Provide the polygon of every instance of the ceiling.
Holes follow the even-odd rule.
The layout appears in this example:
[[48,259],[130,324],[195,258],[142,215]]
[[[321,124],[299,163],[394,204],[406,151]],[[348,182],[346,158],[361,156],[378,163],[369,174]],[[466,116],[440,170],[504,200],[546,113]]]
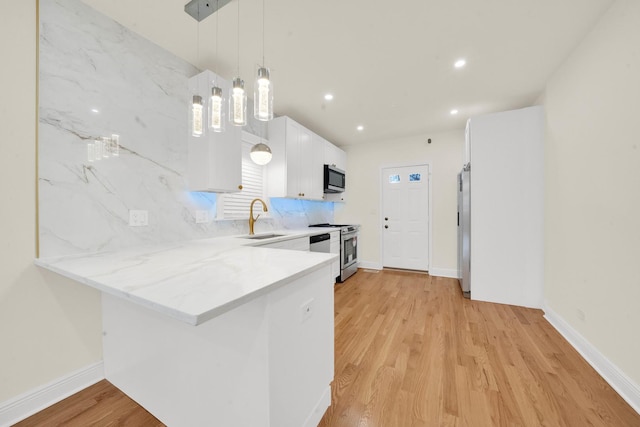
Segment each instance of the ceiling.
[[[412,136],[463,128],[467,118],[476,115],[532,105],[540,95],[547,80],[614,0],[402,0],[395,2],[376,0],[235,0],[199,23],[184,12],[185,0],[82,0],[88,4],[169,51],[202,69],[210,69],[229,79],[237,74],[238,49],[237,44],[238,8],[240,4],[240,73],[251,96],[256,67],[262,62],[262,10],[265,3],[265,65],[271,69],[276,115],[287,115],[339,146]],[[466,58],[467,66],[456,70],[453,65],[458,58]],[[215,61],[216,21],[219,25],[218,57]],[[332,102],[324,99],[326,92],[334,95]],[[449,114],[452,108],[460,112],[456,115]],[[358,125],[365,126],[363,131],[355,130]]]

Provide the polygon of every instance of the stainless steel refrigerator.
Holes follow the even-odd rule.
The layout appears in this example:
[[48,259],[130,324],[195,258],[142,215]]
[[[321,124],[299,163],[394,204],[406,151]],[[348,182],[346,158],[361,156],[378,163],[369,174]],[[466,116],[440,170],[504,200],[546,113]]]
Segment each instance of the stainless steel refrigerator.
[[470,163],[467,163],[458,175],[458,275],[464,297],[470,298],[471,287],[470,280]]

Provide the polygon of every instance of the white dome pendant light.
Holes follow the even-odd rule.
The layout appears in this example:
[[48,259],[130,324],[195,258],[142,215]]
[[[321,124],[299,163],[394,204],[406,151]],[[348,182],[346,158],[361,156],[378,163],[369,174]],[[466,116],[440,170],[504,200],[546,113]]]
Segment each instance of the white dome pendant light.
[[[211,89],[211,95],[209,105],[209,110],[211,115],[209,123],[210,127],[213,132],[223,132],[225,126],[224,102],[223,91],[217,84],[217,76]],[[219,19],[218,21],[219,12],[216,15],[216,42],[214,62],[214,67],[217,66],[218,50],[218,33],[219,35],[218,26]],[[216,10],[219,10],[219,1],[216,0]]]
[[251,160],[255,163],[259,165],[266,165],[271,161],[272,157],[272,153],[268,145],[262,143],[258,143],[251,148],[250,154]]
[[[272,157],[272,153],[269,146],[262,142],[254,145],[250,152],[250,157],[253,162],[257,164],[262,166],[267,164],[271,161]],[[266,139],[265,135],[266,133],[267,123],[263,123],[262,126],[263,136],[262,140]]]
[[257,73],[257,77],[254,83],[254,118],[261,121],[267,121],[272,120],[274,116],[273,109],[273,87],[270,80],[270,70],[264,66],[265,62],[264,58],[265,54],[265,4],[264,0],[262,2],[263,15],[262,24],[263,35],[262,40],[262,65],[258,67]]
[[229,99],[229,114],[232,125],[237,126],[243,126],[247,124],[246,111],[247,96],[244,87],[244,82],[240,76],[240,0],[237,1],[238,17],[238,21],[237,25],[238,29],[238,37],[237,41],[238,45],[238,56],[237,77],[233,79],[233,82]]

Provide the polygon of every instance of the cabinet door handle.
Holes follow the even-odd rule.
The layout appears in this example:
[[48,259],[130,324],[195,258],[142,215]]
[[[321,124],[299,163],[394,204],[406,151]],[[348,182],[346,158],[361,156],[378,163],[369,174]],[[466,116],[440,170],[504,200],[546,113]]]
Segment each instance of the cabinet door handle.
[[243,186],[242,185],[238,185],[238,189],[241,190],[243,189]]

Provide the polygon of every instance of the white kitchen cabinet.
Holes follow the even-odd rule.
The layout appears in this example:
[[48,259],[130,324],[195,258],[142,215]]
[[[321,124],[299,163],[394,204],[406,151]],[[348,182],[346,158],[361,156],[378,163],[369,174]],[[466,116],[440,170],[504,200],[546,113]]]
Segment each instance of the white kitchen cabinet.
[[346,171],[346,166],[347,156],[345,152],[341,149],[330,142],[323,139],[324,147],[324,163],[345,171]]
[[267,166],[267,192],[270,197],[281,197],[319,200],[323,200],[323,174],[324,146],[314,137],[312,132],[290,118],[283,115],[269,122],[269,143],[273,156],[272,160]]
[[284,249],[304,251],[309,251],[310,249],[309,237],[303,237],[274,242],[265,244],[259,247],[265,248],[269,248]]
[[470,168],[470,290],[472,299],[507,304],[540,308],[543,302],[544,260],[544,153],[544,115],[542,107],[532,107],[523,109],[485,115],[471,118],[467,127]]
[[187,174],[188,186],[191,191],[200,191],[224,193],[229,192],[237,192],[242,189],[241,128],[227,124],[224,132],[216,133],[209,130],[208,125],[207,112],[209,111],[208,104],[214,79],[225,95],[229,92],[230,82],[219,77],[213,72],[207,70],[189,79],[189,94],[188,105],[191,106],[193,95],[198,95],[202,97],[203,107],[203,134],[198,137],[192,136],[190,123],[188,129],[188,157]]

